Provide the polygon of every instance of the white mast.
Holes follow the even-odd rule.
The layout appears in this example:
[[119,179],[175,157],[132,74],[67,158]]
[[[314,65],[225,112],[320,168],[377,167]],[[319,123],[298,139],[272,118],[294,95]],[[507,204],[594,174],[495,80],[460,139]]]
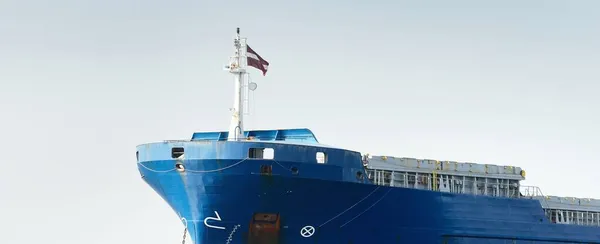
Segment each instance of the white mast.
[[231,123],[229,129],[228,140],[238,140],[244,137],[243,114],[244,109],[243,98],[243,78],[246,71],[244,68],[245,60],[242,59],[243,56],[241,52],[242,50],[242,45],[240,37],[240,30],[238,27],[236,37],[234,40],[234,46],[235,48],[234,55],[231,59],[230,64],[226,68],[234,75],[235,85],[234,105],[232,109],[231,108],[232,114]]

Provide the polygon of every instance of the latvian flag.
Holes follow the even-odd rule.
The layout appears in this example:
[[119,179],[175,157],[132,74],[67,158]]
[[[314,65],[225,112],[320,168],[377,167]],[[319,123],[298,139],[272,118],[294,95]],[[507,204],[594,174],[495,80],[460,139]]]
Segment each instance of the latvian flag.
[[248,65],[256,68],[262,71],[264,77],[264,75],[266,75],[269,63],[261,57],[253,50],[247,45],[246,46],[247,48],[246,53],[247,59],[247,63]]

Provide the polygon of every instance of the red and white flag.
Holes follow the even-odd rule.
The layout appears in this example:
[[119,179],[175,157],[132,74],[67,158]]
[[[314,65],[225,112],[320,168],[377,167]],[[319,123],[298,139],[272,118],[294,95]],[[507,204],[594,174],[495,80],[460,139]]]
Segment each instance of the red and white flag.
[[246,44],[247,50],[246,49],[247,62],[248,66],[251,66],[258,69],[262,71],[264,77],[264,74],[265,76],[268,69],[268,67],[269,63],[265,60],[247,45]]

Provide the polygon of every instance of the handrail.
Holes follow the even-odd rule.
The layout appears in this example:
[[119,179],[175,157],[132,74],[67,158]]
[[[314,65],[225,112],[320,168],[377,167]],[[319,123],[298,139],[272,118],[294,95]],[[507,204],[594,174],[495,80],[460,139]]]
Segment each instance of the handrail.
[[534,198],[534,197],[538,199],[538,201],[540,197],[543,201],[546,207],[549,207],[549,205],[546,199],[546,196],[545,196],[540,188],[536,186],[524,186],[522,185],[518,188],[526,190],[525,191],[525,194],[522,195],[522,198],[527,197],[530,199]]

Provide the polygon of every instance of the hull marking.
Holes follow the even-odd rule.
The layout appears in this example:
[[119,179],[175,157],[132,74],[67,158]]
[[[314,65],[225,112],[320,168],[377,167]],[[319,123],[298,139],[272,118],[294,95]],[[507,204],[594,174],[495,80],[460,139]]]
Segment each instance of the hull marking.
[[204,219],[204,225],[210,228],[220,229],[224,230],[226,228],[221,226],[210,225],[206,222],[208,222],[208,220],[221,221],[221,219],[217,211],[214,211],[215,215],[216,213],[216,218],[214,217],[208,217]]
[[306,226],[302,228],[300,232],[301,236],[305,237],[306,238],[311,237],[315,232],[315,228],[312,226]]

